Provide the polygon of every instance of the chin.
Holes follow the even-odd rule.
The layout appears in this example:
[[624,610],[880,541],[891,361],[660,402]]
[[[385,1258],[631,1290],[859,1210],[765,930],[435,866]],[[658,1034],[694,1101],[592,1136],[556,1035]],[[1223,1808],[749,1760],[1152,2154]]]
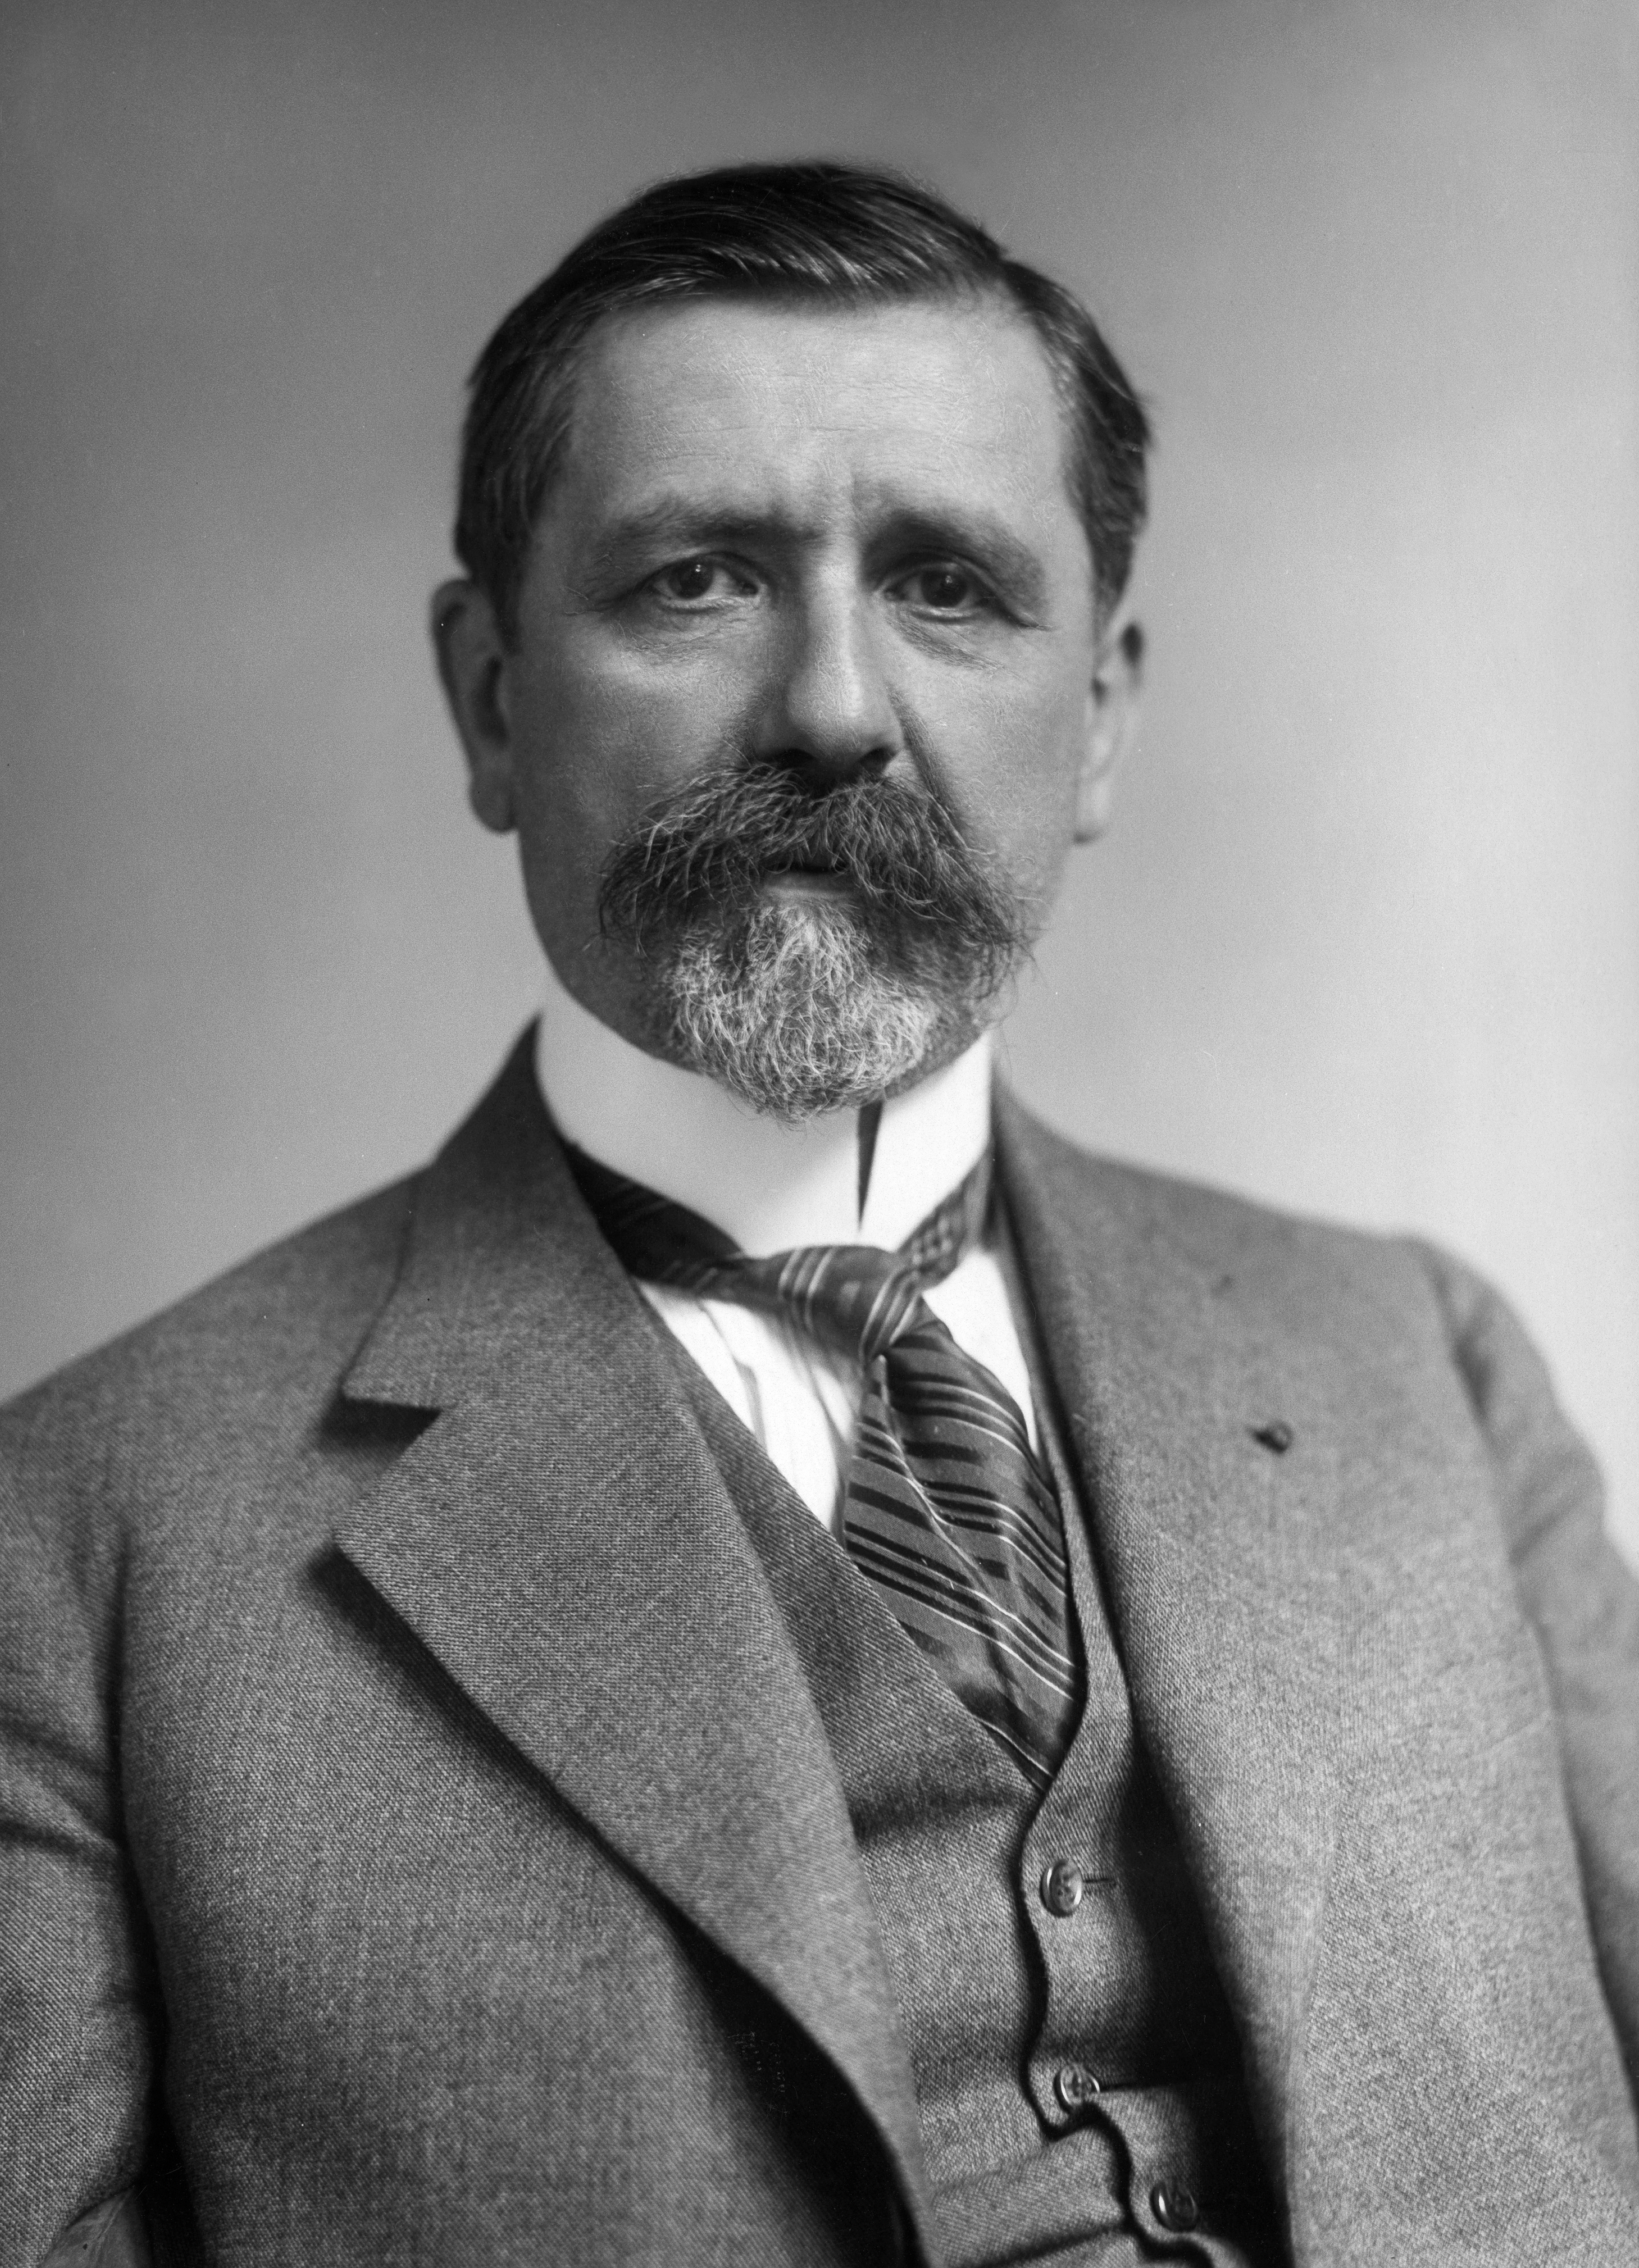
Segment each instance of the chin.
[[910,1086],[956,1052],[991,1020],[962,971],[897,967],[842,887],[775,887],[728,935],[715,926],[689,929],[658,969],[667,1055],[717,1081],[760,1112],[792,1123],[865,1105]]

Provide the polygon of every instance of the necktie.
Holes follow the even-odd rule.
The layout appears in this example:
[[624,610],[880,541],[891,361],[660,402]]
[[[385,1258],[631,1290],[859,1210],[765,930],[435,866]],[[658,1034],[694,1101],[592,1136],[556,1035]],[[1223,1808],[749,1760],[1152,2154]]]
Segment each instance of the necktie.
[[922,1297],[922,1287],[947,1277],[982,1230],[990,1193],[988,1159],[926,1219],[896,1254],[865,1246],[806,1247],[752,1259],[708,1221],[570,1148],[570,1167],[607,1240],[629,1271],[643,1279],[783,1315],[862,1366],[863,1392],[842,1498],[840,1528],[848,1553],[954,1691],[1039,1788],[1051,1781],[1078,1714],[1083,1683],[1061,1514],[1051,1481],[1033,1450],[1018,1405],[991,1372],[963,1350]]

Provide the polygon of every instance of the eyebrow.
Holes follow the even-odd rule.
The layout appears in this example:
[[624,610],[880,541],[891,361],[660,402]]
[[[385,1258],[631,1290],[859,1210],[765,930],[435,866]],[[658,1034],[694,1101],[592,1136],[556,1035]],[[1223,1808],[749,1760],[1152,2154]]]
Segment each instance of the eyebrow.
[[[670,494],[659,497],[614,519],[589,543],[577,581],[595,582],[618,571],[636,554],[671,545],[701,550],[766,542],[771,535],[798,545],[818,540],[814,528],[783,513],[752,512],[741,502]],[[1038,553],[996,513],[980,505],[890,502],[865,541],[866,556],[908,549],[971,557],[995,576],[1009,597],[1025,608],[1040,608],[1047,593],[1045,566]]]
[[685,544],[692,548],[746,541],[767,535],[772,526],[800,539],[804,531],[775,515],[757,514],[739,504],[717,504],[680,496],[663,496],[623,515],[599,532],[588,549],[595,563],[614,562],[632,552],[658,545]]

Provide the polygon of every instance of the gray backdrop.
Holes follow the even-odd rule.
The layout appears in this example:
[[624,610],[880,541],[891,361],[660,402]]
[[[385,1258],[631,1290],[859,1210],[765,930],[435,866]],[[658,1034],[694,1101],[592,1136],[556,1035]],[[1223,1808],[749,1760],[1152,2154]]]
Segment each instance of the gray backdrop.
[[1079,0],[537,4],[11,3],[0,26],[4,767],[0,812],[0,1391],[22,1383],[311,1214],[421,1159],[467,1103],[531,1006],[536,963],[509,855],[469,821],[423,642],[424,593],[446,567],[450,469],[463,372],[490,325],[589,221],[651,175],[748,154],[878,154],[923,173],[1091,298],[1153,404],[1161,440],[1141,595],[1153,644],[1149,728],[1112,836],[1083,858],[1010,1038],[1014,1078],[1047,1116],[1087,1141],[1332,1214],[1433,1232],[1488,1267],[1522,1307],[1614,1480],[1619,1534],[1639,1559],[1639,828],[1635,19],[1629,0]]

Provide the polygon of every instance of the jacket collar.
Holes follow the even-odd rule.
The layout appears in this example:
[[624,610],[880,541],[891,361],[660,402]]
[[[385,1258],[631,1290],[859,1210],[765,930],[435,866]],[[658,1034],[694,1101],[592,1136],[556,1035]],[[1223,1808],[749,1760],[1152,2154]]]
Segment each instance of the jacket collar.
[[[526,1034],[494,1087],[423,1178],[400,1281],[344,1383],[348,1396],[440,1413],[337,1536],[342,1548],[509,1737],[626,1859],[773,1994],[840,2066],[877,2124],[919,2221],[930,2231],[914,2091],[859,1859],[822,1729],[760,1567],[650,1318],[575,1190],[539,1097]],[[1325,1429],[1308,1424],[1288,1329],[1237,1292],[1220,1256],[1187,1249],[1150,1180],[1087,1160],[997,1096],[997,1162],[1088,1500],[1140,1727],[1177,1819],[1248,2054],[1249,2080],[1278,2180],[1331,1837],[1334,1629]],[[1277,1419],[1300,1427],[1286,1454],[1253,1438]]]

